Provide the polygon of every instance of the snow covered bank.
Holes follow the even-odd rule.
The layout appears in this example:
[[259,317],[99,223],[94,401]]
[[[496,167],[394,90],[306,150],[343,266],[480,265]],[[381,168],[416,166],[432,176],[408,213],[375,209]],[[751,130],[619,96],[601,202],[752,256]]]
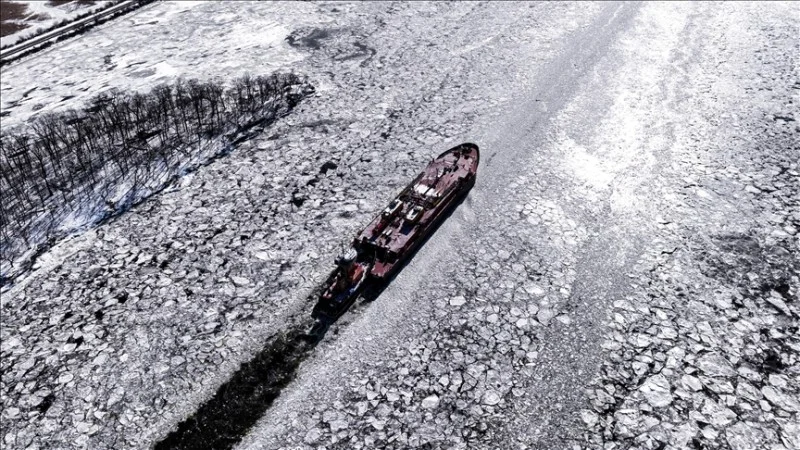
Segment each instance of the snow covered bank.
[[227,89],[220,81],[180,80],[173,85],[160,85],[147,94],[115,92],[94,97],[84,109],[44,115],[25,128],[20,127],[3,133],[0,150],[0,164],[2,195],[0,250],[3,255],[0,265],[0,286],[29,268],[43,248],[49,248],[58,238],[81,230],[125,210],[165,187],[178,177],[230,151],[232,143],[241,140],[249,132],[288,112],[302,97],[314,90],[304,80],[294,74],[236,78]]

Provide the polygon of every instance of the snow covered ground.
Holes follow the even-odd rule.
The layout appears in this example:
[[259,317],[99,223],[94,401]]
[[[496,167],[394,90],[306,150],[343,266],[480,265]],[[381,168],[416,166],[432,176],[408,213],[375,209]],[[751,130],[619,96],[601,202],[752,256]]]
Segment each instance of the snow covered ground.
[[[296,377],[239,446],[243,448],[697,448],[786,450],[798,447],[798,241],[800,184],[797,115],[798,8],[795,4],[379,3],[212,3],[187,6],[159,3],[10,67],[3,83],[3,112],[16,124],[30,116],[36,103],[57,109],[59,96],[119,85],[144,86],[181,73],[238,74],[262,64],[305,72],[319,91],[264,134],[118,219],[55,247],[39,270],[2,297],[2,441],[12,448],[147,448],[189,415],[273,336],[310,312],[305,296],[324,279],[334,253],[434,156],[455,142],[476,141],[483,151],[478,183],[468,198],[381,296],[344,319],[301,365]],[[39,85],[24,101],[25,76]],[[258,46],[261,27],[271,44]],[[101,71],[107,53],[111,70]]]
[[149,89],[157,84],[179,77],[205,79],[215,77],[231,78],[246,73],[261,74],[289,66],[304,57],[284,41],[292,26],[312,25],[328,20],[320,16],[312,5],[276,3],[265,5],[254,2],[181,2],[162,2],[144,7],[117,20],[100,26],[84,36],[66,41],[33,57],[17,62],[5,69],[0,85],[0,108],[4,128],[23,123],[33,115],[74,105],[108,89]]
[[27,38],[36,33],[64,21],[68,21],[88,12],[100,10],[110,5],[112,1],[95,1],[87,2],[75,1],[67,2],[59,1],[55,2],[42,0],[11,0],[3,2],[3,8],[19,9],[18,17],[4,19],[4,23],[17,25],[18,31],[0,37],[0,46],[9,46]]

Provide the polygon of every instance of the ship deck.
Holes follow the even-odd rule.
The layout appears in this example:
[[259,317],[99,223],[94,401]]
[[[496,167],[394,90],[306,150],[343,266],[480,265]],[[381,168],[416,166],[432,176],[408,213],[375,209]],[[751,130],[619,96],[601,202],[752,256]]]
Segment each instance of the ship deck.
[[[462,184],[461,181],[476,170],[478,157],[477,150],[468,147],[462,151],[448,151],[433,160],[417,178],[407,187],[400,194],[384,211],[369,224],[357,238],[360,243],[371,247],[376,250],[385,252],[387,256],[402,254],[417,238],[420,233],[457,194]],[[396,200],[402,202],[398,207],[392,210]]]

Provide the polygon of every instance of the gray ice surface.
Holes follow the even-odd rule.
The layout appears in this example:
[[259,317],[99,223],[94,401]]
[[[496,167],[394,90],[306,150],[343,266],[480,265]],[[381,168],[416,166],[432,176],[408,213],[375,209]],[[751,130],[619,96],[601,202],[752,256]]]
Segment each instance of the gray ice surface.
[[[425,448],[648,449],[666,448],[795,449],[800,444],[798,333],[800,187],[797,109],[800,46],[797,4],[377,3],[230,4],[206,3],[181,11],[161,3],[4,71],[3,92],[26,84],[7,77],[26,73],[43,86],[68,92],[42,64],[55,54],[77,80],[96,76],[74,55],[103,55],[80,42],[105,36],[116,57],[196,70],[209,76],[255,69],[246,35],[240,50],[214,40],[235,26],[256,34],[260,23],[274,21],[292,41],[270,41],[284,63],[263,64],[308,74],[319,93],[256,139],[122,217],[56,247],[24,282],[2,295],[3,442],[13,448],[148,448],[188,415],[287,322],[309,313],[304,297],[325,278],[335,252],[435,155],[460,141],[477,142],[483,154],[477,183],[467,199],[379,298],[344,318],[299,369],[298,375],[238,447],[245,449]],[[114,30],[139,25],[171,34],[180,16],[198,11],[207,19],[202,32],[179,44],[157,43],[152,59],[140,49],[113,43]],[[30,114],[26,106],[11,113],[20,122]],[[318,169],[329,160],[338,166],[324,175]],[[37,408],[48,397],[53,403],[43,415]],[[141,14],[172,21],[148,24]],[[204,45],[215,50],[198,59]]]

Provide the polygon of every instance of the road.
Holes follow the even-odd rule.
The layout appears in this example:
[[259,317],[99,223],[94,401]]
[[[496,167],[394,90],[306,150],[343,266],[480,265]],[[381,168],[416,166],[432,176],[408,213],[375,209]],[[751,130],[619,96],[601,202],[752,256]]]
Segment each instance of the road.
[[141,6],[140,2],[130,1],[123,1],[118,4],[109,7],[91,15],[74,21],[66,25],[32,38],[27,39],[0,52],[0,63],[5,64],[18,58],[36,48],[50,41],[56,40],[77,30],[97,22],[106,20],[126,10],[131,10]]
[[[283,46],[302,55],[290,68],[310,75],[318,91],[291,115],[225,159],[116,220],[54,249],[52,260],[3,299],[3,344],[3,403],[18,408],[3,439],[19,447],[54,439],[64,446],[147,448],[193,413],[281,331],[304,319],[311,308],[305,297],[323,280],[333,255],[431,157],[459,141],[477,142],[483,155],[477,185],[463,203],[376,301],[357,306],[303,359],[290,382],[237,445],[242,449],[315,448],[798,448],[800,403],[798,322],[800,190],[797,108],[800,11],[795,4],[477,3],[319,4],[295,11],[285,4],[265,6],[291,30]],[[24,369],[35,353],[50,367],[33,377]],[[53,393],[52,406],[32,415],[47,394]],[[337,169],[321,174],[318,168],[330,160]],[[200,5],[206,16],[224,6]],[[76,329],[87,344],[74,348]]]

